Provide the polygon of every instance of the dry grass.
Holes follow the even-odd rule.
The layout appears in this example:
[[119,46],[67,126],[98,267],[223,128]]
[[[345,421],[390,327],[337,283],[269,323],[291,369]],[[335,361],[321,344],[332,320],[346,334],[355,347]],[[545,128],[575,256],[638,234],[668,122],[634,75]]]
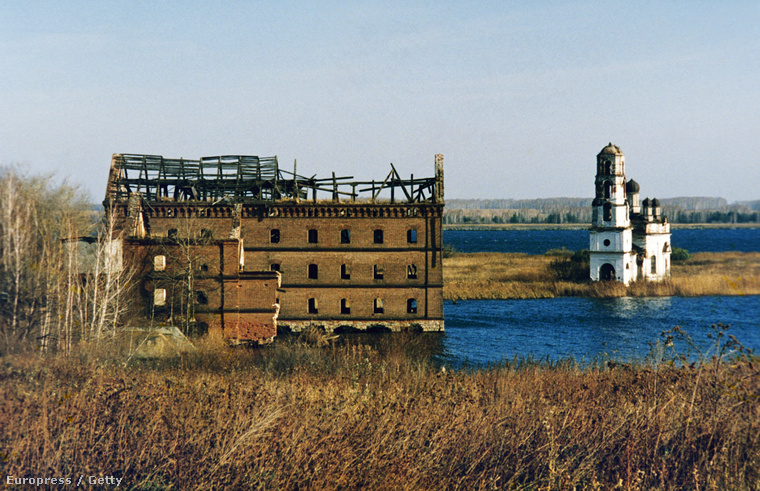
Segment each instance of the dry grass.
[[[572,365],[505,364],[488,370],[441,372],[416,352],[421,338],[393,335],[373,347],[349,343],[319,346],[285,339],[262,351],[231,350],[205,345],[197,354],[175,360],[125,365],[89,351],[79,358],[4,355],[0,372],[0,446],[3,476],[115,476],[123,478],[122,486],[133,489],[373,489],[424,490],[455,489],[756,489],[760,482],[760,422],[757,373],[743,363],[689,367],[667,366],[577,369]],[[726,390],[738,382],[746,391]]]
[[760,253],[725,252],[721,253],[694,253],[688,261],[674,263],[670,279],[659,283],[642,281],[633,283],[627,288],[620,284],[608,282],[604,283],[557,281],[549,267],[555,256],[546,256],[505,253],[480,253],[458,254],[444,259],[444,297],[450,300],[473,299],[505,299],[550,298],[562,296],[616,297],[623,296],[674,296],[727,295],[760,295]]

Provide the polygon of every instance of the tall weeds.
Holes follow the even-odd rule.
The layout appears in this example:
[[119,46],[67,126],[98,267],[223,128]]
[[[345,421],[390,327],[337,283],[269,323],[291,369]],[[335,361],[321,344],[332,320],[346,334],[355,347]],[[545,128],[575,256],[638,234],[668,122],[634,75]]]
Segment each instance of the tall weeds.
[[[0,370],[0,446],[3,476],[116,475],[131,489],[610,489],[755,489],[760,481],[760,427],[757,372],[747,366],[756,358],[692,367],[679,361],[641,366],[593,367],[583,371],[570,364],[509,364],[478,371],[444,371],[415,354],[404,335],[387,337],[373,345],[336,339],[321,347],[294,339],[278,340],[273,347],[257,351],[231,350],[212,342],[195,353],[177,359],[124,365],[105,351],[85,351],[78,357],[4,356]],[[738,380],[748,398],[727,388]]]
[[576,264],[569,260],[563,262],[563,253],[568,259],[575,256],[568,252],[559,251],[542,256],[508,253],[480,253],[458,254],[444,259],[444,298],[451,300],[478,299],[511,299],[550,298],[561,296],[614,297],[631,296],[674,296],[729,295],[760,295],[760,253],[755,252],[695,253],[689,259],[673,263],[670,278],[661,282],[637,281],[627,287],[617,282],[592,282],[579,275],[581,260]]

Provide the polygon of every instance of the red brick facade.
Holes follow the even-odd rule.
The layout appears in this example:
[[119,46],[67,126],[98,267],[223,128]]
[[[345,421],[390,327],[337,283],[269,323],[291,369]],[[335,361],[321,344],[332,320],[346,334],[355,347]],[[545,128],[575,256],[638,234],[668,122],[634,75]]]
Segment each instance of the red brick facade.
[[[107,205],[116,209],[122,227],[132,238],[125,243],[124,254],[143,257],[143,263],[152,265],[162,249],[166,251],[167,265],[163,278],[187,275],[187,262],[193,262],[193,291],[197,290],[194,309],[195,319],[213,328],[222,328],[226,338],[261,341],[271,337],[274,324],[284,331],[299,331],[312,324],[330,330],[443,330],[441,231],[443,199],[399,202],[286,199],[232,201],[223,199],[192,200],[150,199],[132,192],[129,199],[106,199]],[[142,271],[143,279],[155,289],[162,282],[160,272]],[[166,305],[186,304],[190,301],[170,296]],[[144,288],[143,297],[147,302],[149,295]]]

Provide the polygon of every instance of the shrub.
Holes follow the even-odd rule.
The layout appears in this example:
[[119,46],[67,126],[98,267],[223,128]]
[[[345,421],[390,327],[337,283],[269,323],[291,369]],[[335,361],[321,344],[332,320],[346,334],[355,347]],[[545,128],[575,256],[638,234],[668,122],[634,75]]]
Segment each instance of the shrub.
[[580,282],[589,279],[590,253],[588,250],[579,250],[581,251],[569,252],[562,254],[556,253],[552,254],[553,259],[548,267],[558,281],[569,281]]
[[681,248],[673,248],[671,255],[671,261],[687,261],[690,257],[688,250]]

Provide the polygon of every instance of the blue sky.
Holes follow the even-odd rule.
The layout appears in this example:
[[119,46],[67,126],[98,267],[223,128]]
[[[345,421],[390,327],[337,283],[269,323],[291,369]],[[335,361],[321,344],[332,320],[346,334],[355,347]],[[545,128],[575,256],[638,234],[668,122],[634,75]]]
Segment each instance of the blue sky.
[[596,154],[610,141],[620,146],[626,155],[628,177],[640,182],[643,197],[722,196],[732,201],[759,199],[760,167],[756,157],[760,133],[760,1],[556,2],[353,2],[31,1],[4,0],[0,5],[0,165],[18,164],[32,173],[49,173],[81,184],[97,202],[102,200],[111,153],[145,153],[188,158],[225,154],[277,155],[281,166],[290,169],[297,158],[299,174],[327,177],[332,173],[364,180],[385,178],[392,162],[402,175],[433,176],[434,153],[445,154],[447,198],[592,197]]

